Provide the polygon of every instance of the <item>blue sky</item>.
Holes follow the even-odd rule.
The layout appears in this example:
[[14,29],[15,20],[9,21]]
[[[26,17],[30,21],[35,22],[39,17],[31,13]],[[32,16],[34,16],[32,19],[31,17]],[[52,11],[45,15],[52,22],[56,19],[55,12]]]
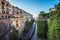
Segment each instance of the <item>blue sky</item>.
[[35,18],[39,12],[42,11],[48,12],[49,10],[49,8],[54,7],[54,3],[55,4],[59,1],[57,0],[9,0],[10,3],[16,6],[17,6],[22,9],[32,14],[32,16],[33,14]]

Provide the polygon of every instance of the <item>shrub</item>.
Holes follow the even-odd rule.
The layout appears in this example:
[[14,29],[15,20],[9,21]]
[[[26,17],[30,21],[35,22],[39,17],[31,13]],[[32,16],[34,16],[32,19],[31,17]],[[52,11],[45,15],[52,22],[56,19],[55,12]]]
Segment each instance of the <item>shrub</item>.
[[9,36],[9,40],[17,40],[16,31],[15,27],[14,29],[13,27],[13,32],[10,32]]
[[31,25],[31,21],[26,20],[28,21],[25,22],[25,26],[24,30],[26,33]]
[[47,21],[45,20],[37,20],[37,36],[41,38],[47,38]]
[[[60,8],[58,9],[57,7],[56,10],[54,12],[50,13],[50,17],[48,23],[49,24],[48,27],[48,40],[60,40]],[[60,5],[60,3],[58,7],[57,5],[58,8]]]

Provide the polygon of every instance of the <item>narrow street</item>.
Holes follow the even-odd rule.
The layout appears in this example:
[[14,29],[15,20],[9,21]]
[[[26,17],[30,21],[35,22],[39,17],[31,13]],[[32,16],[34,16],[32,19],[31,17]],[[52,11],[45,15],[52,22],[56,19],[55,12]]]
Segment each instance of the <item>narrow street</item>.
[[34,21],[33,25],[29,30],[26,35],[26,36],[31,37],[31,40],[36,40],[36,23]]
[[36,30],[36,23],[34,23],[33,27],[35,27],[35,30],[31,40],[36,40],[37,39]]

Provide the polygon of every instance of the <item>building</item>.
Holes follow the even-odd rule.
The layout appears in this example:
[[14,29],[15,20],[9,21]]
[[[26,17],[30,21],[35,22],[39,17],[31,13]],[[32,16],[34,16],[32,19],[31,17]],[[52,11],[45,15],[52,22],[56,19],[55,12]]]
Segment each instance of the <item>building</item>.
[[23,10],[22,11],[22,15],[24,20],[27,21],[25,20],[30,20],[31,22],[31,20],[33,17],[34,16],[29,13]]
[[2,21],[9,25],[10,21],[10,18],[12,18],[11,13],[11,5],[8,1],[4,0],[0,0],[0,6],[1,4],[0,9],[0,17],[1,21]]
[[[4,36],[2,38],[0,36],[1,40],[9,40],[9,36],[8,35],[9,32],[6,32],[7,30],[9,30],[10,27],[9,26],[10,26],[10,18],[12,18],[12,15],[10,14],[10,8],[9,7],[10,7],[10,3],[8,1],[5,0],[0,0],[0,23],[2,22],[2,25],[0,24],[0,29],[2,29],[0,30],[1,31],[1,33],[5,33],[3,34]],[[5,30],[5,32],[2,31],[1,30]],[[6,27],[5,25],[7,25]],[[5,25],[4,24],[5,24]],[[7,34],[6,34],[7,33]],[[1,35],[2,35],[2,34]]]
[[[9,1],[5,0],[0,0],[0,22],[2,22],[6,24],[7,25],[7,29],[8,29],[10,25],[11,26],[15,27],[19,36],[20,36],[22,32],[24,29],[25,23],[28,19],[30,22],[33,17],[31,14],[21,9],[16,6],[11,5]],[[6,35],[6,37],[7,37],[7,36]],[[7,40],[8,40],[8,39],[7,38]]]
[[51,12],[53,12],[57,9],[53,8],[50,8],[49,11]]
[[17,29],[19,34],[20,34],[22,30],[21,24],[22,20],[20,11],[21,11],[18,7],[12,6],[13,8],[13,14],[12,12],[13,18],[12,17],[11,22],[14,26],[16,29],[16,31]]

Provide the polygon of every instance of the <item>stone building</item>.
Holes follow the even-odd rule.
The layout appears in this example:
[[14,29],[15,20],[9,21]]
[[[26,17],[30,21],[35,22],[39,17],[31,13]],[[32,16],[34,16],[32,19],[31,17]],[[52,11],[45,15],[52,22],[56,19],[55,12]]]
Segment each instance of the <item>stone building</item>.
[[10,21],[10,18],[12,18],[11,11],[11,5],[8,1],[4,0],[0,0],[0,17],[1,21],[2,21],[9,25]]
[[12,17],[11,22],[14,26],[16,29],[16,31],[17,29],[19,34],[20,34],[22,30],[21,23],[22,25],[22,20],[20,11],[21,11],[18,7],[14,7],[13,5],[13,14],[12,12],[13,18]]
[[[1,30],[0,30],[1,32],[2,33],[3,33],[3,37],[1,38],[0,36],[1,40],[9,40],[9,38],[8,33],[10,32],[6,31],[10,29],[9,25],[10,27],[10,18],[12,18],[12,15],[10,13],[10,3],[8,1],[4,0],[0,0],[0,24],[1,22],[0,27]],[[1,31],[2,30],[5,30],[5,32]],[[6,25],[8,26],[5,26]],[[1,35],[2,35],[2,34],[1,34]]]
[[[21,34],[23,30],[25,25],[25,21],[27,20],[31,20],[33,17],[31,14],[21,9],[16,6],[13,6],[12,3],[11,5],[9,1],[5,0],[0,0],[0,22],[2,22],[6,24],[7,25],[7,29],[11,28],[8,26],[12,26],[15,27],[19,36],[21,35],[19,34]],[[8,37],[8,35],[7,37],[8,33],[5,37],[9,38]],[[8,40],[8,39],[7,38],[7,40]]]
[[32,15],[27,12],[23,10],[18,8],[19,7],[13,6],[12,5],[13,9],[12,7],[13,13],[12,11],[13,18],[11,20],[12,23],[15,27],[17,31],[18,29],[19,36],[21,34],[23,30],[25,25],[25,21],[28,19],[32,19],[33,18]]

